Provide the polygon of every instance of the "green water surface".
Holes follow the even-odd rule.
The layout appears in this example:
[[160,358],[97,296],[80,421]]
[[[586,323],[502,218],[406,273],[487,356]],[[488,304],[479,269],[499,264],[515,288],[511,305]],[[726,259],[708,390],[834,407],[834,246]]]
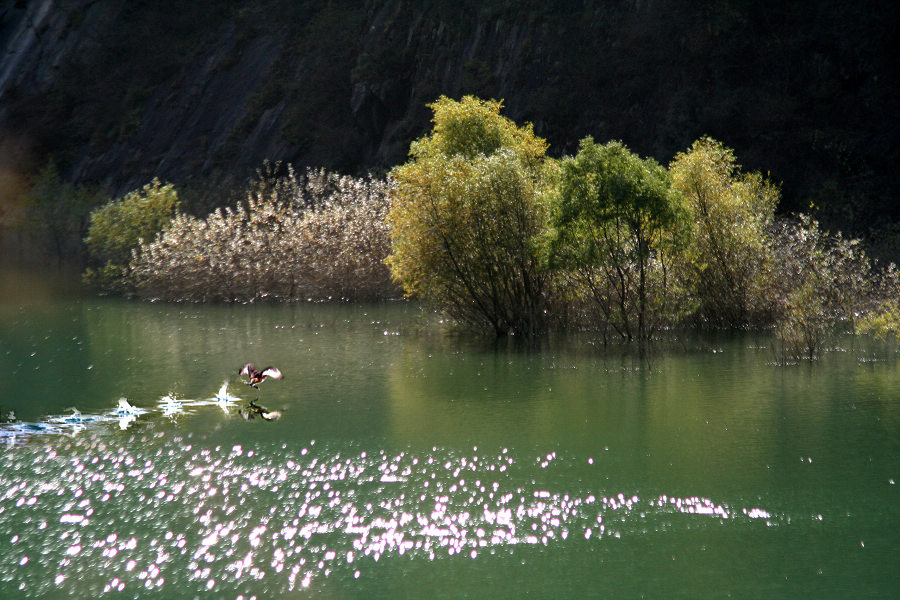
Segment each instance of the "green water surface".
[[[782,367],[766,336],[731,336],[684,342],[655,355],[649,365],[617,351],[604,350],[591,335],[552,338],[533,348],[487,342],[445,332],[438,319],[410,303],[201,306],[140,303],[105,299],[14,296],[0,302],[0,598],[889,598],[900,589],[900,369],[895,358],[867,361],[853,341],[814,362]],[[237,369],[246,362],[280,367],[286,377],[252,390],[238,381]],[[254,398],[283,415],[278,421],[243,420],[237,411]],[[135,410],[118,410],[121,397]]]

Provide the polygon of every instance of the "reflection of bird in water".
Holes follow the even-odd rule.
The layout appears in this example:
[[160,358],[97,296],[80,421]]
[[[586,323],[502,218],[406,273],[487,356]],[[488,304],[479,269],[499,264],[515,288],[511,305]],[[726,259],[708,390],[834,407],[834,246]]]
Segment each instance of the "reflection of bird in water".
[[252,363],[247,363],[239,371],[239,375],[245,375],[249,378],[245,383],[253,387],[258,389],[258,384],[265,380],[267,377],[271,377],[275,379],[282,379],[283,375],[279,369],[273,366],[268,366],[261,370],[257,370]]
[[258,416],[267,421],[274,421],[281,417],[281,411],[270,411],[266,408],[255,403],[255,401],[251,400],[247,408],[239,410],[239,414],[246,420],[252,420]]

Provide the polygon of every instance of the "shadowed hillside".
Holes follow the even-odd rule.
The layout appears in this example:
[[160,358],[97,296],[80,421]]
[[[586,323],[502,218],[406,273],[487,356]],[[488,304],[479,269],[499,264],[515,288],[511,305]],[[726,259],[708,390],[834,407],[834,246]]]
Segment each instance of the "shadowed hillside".
[[784,211],[806,209],[811,201],[821,208],[821,217],[855,234],[900,219],[900,202],[890,177],[898,160],[897,85],[898,60],[890,42],[898,11],[892,2],[692,2],[664,1],[594,2],[309,1],[35,0],[6,3],[0,10],[0,167],[32,173],[52,156],[68,181],[101,183],[110,194],[121,194],[157,176],[185,187],[208,188],[243,182],[266,158],[348,172],[381,171],[404,160],[410,141],[429,129],[427,104],[443,94],[458,98],[465,93],[504,99],[506,115],[518,122],[533,121],[536,132],[550,141],[552,155],[575,152],[579,138],[619,139],[639,153],[666,162],[704,133],[732,147],[747,170],[762,170],[783,183]]

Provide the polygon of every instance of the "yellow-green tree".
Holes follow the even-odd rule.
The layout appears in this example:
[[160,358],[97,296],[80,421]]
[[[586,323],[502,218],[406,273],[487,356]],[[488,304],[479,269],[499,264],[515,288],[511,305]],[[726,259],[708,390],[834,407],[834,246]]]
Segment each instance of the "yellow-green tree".
[[149,242],[168,226],[174,217],[179,204],[177,191],[172,184],[162,184],[157,178],[141,189],[130,192],[120,199],[106,204],[92,212],[87,236],[85,241],[92,259],[98,265],[98,269],[88,268],[83,277],[86,282],[110,291],[121,291],[127,275],[132,253],[142,242]]
[[549,276],[542,265],[539,247],[547,223],[547,208],[544,199],[546,142],[535,135],[530,125],[520,126],[500,114],[502,102],[466,96],[457,102],[444,96],[429,106],[434,112],[432,133],[412,142],[408,161],[390,172],[395,184],[389,216],[393,249],[388,261],[394,279],[401,284],[407,295],[418,297],[464,323],[501,335],[512,333],[529,337],[544,329]]
[[766,319],[771,308],[770,275],[773,258],[770,230],[779,196],[778,188],[758,173],[742,173],[731,150],[718,141],[705,137],[698,140],[685,152],[677,154],[669,168],[674,188],[681,193],[694,222],[692,242],[686,252],[681,274],[699,301],[698,318],[713,325],[739,327]]

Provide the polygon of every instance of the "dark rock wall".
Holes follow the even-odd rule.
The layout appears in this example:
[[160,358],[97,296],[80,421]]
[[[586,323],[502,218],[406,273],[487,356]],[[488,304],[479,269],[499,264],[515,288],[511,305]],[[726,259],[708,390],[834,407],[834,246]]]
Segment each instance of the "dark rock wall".
[[784,210],[804,209],[811,200],[821,206],[824,215],[855,229],[900,218],[892,171],[897,162],[897,56],[893,42],[897,11],[893,2],[775,2],[640,0],[614,2],[422,0],[315,1],[273,0],[22,0],[4,4],[0,11],[0,123],[6,151],[0,159],[34,168],[52,155],[72,181],[102,183],[113,195],[138,187],[154,175],[181,184],[244,181],[266,158],[355,172],[385,170],[405,159],[409,142],[429,129],[429,103],[443,93],[455,98],[465,93],[504,99],[509,118],[532,122],[556,155],[575,151],[579,138],[620,139],[636,151],[665,163],[701,135],[708,134],[733,147],[746,168],[765,171],[784,185]]

